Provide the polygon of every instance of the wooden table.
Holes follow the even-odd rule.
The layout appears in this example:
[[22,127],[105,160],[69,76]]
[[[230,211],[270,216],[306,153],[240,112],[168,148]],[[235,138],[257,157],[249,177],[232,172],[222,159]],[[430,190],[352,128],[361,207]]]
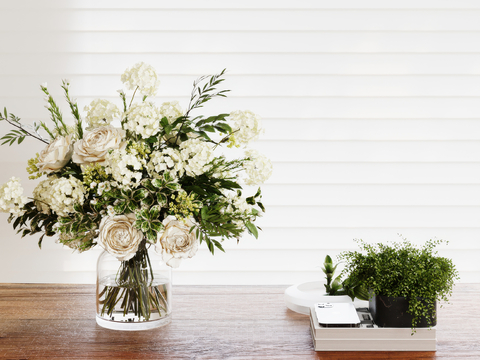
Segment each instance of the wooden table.
[[478,305],[480,298],[480,284],[460,284],[456,286],[451,304],[439,309],[437,332],[437,352],[313,352],[308,317],[288,310],[283,303],[283,292],[287,286],[177,286],[173,288],[173,320],[171,324],[159,329],[137,332],[122,332],[103,329],[96,324],[94,310],[95,298],[93,285],[13,284],[0,284],[0,359],[243,359],[453,359],[480,359],[480,312]]

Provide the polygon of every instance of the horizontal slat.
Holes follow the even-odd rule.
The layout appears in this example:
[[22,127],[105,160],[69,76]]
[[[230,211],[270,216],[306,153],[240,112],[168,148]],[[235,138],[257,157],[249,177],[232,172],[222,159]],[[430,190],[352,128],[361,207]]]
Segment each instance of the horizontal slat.
[[[251,145],[275,162],[333,162],[384,162],[388,163],[401,162],[476,162],[480,161],[480,141],[287,141],[257,141]],[[14,145],[10,147],[5,146],[0,149],[0,153],[5,157],[4,161],[11,162],[22,160],[26,161],[34,156],[36,151],[40,151],[44,148],[44,144],[33,139],[27,139],[34,148],[23,146]],[[242,156],[242,152],[238,150],[238,155]],[[6,156],[14,152],[15,156]]]
[[461,162],[480,161],[480,142],[474,141],[356,141],[257,141],[253,146],[275,161],[302,162],[313,162],[317,161],[334,162],[407,162],[447,162],[456,161]]
[[[334,119],[262,118],[261,123],[265,131],[260,138],[264,140],[319,140],[354,140],[406,140],[446,140],[480,140],[480,119],[374,119]],[[22,116],[22,123],[30,124],[41,119],[49,124],[48,113],[44,109],[39,107],[38,117],[30,118]],[[23,113],[24,106],[19,111],[15,111],[16,115]],[[1,127],[2,131],[8,131],[8,126]],[[80,109],[80,113],[83,117],[86,113]],[[64,117],[71,118],[69,114],[65,112]],[[161,105],[159,100],[156,105]],[[63,102],[59,97],[59,103]]]
[[[288,141],[292,140],[323,141],[376,141],[380,140],[387,141],[402,141],[421,140],[425,141],[436,140],[448,141],[453,140],[480,140],[480,119],[300,119],[296,118],[286,119],[268,119],[262,118],[261,123],[265,131],[259,138],[263,140],[283,140]],[[50,124],[48,117],[40,116],[35,118],[22,117],[22,123],[30,124],[41,119]],[[1,131],[8,131],[9,127],[4,126]],[[46,115],[44,108],[39,115]],[[69,114],[63,114],[69,118]],[[20,114],[23,109],[16,113]],[[82,115],[86,114],[80,110]],[[160,105],[161,101],[156,104]]]
[[[79,74],[119,75],[128,67],[140,61],[147,62],[159,70],[163,69],[170,74],[204,74],[217,73],[226,67],[232,74],[272,74],[276,75],[293,74],[315,75],[322,74],[383,74],[387,75],[398,74],[419,74],[423,75],[434,74],[456,75],[463,74],[480,74],[480,69],[477,65],[480,61],[480,54],[304,54],[276,54],[272,56],[252,53],[243,55],[235,54],[195,54],[193,62],[191,54],[145,54],[140,57],[134,54],[37,54],[33,57],[22,54],[3,54],[0,75],[36,75],[40,74],[65,76]],[[159,38],[152,46],[161,48],[161,42]]]
[[[139,55],[158,52],[165,53],[266,53],[375,53],[448,53],[452,52],[473,53],[480,51],[479,32],[417,31],[402,32],[394,31],[385,32],[365,31],[299,31],[295,32],[277,31],[162,31],[145,31],[99,32],[67,31],[55,32],[42,30],[34,32],[20,32],[13,38],[10,32],[0,32],[0,42],[4,45],[0,49],[0,53],[58,53],[62,52],[73,53],[130,53]],[[162,43],[159,48],[152,39]],[[48,37],[48,42],[43,41]]]
[[401,184],[389,185],[357,185],[353,184],[339,185],[332,184],[324,185],[303,185],[289,184],[273,185],[267,184],[262,187],[263,201],[264,205],[287,206],[311,206],[315,205],[324,206],[419,206],[475,206],[479,204],[480,194],[480,185],[405,185]]
[[352,119],[293,119],[264,119],[262,122],[266,132],[261,139],[294,140],[411,140],[477,140],[476,132],[480,135],[480,119]]
[[290,30],[371,30],[381,31],[386,30],[462,30],[471,31],[480,29],[478,21],[480,10],[476,9],[461,10],[453,9],[447,11],[431,9],[399,10],[342,9],[340,15],[338,10],[318,9],[259,9],[253,11],[249,9],[221,9],[213,11],[208,9],[190,9],[186,11],[174,9],[136,9],[133,17],[130,10],[118,10],[106,9],[109,15],[105,17],[105,11],[91,10],[76,10],[50,9],[42,12],[41,18],[37,9],[23,9],[21,10],[3,10],[3,20],[0,26],[0,31],[5,31],[22,24],[41,24],[43,30],[57,30],[66,29],[79,31],[148,30]]
[[258,226],[263,227],[285,227],[289,228],[308,227],[342,227],[346,228],[353,227],[386,227],[390,228],[419,227],[467,227],[477,224],[480,213],[480,206],[464,206],[434,207],[423,206],[413,207],[406,206],[402,207],[397,206],[299,206],[269,206],[268,215],[258,220]]
[[[367,184],[377,184],[381,185],[394,184],[423,184],[427,185],[440,184],[457,186],[461,184],[476,185],[480,184],[480,162],[464,163],[353,163],[346,162],[342,163],[314,162],[308,163],[288,162],[275,162],[273,174],[267,183],[280,185],[323,184],[344,184],[348,185]],[[20,148],[1,147],[0,152],[14,162],[1,161],[0,167],[3,171],[0,175],[0,183],[5,183],[12,175],[21,178],[25,193],[31,193],[37,181],[27,181],[28,175],[25,169],[27,160],[33,156],[31,148],[19,154]]]
[[480,162],[464,163],[371,163],[365,162],[355,163],[351,162],[339,163],[320,162],[302,163],[292,160],[292,162],[274,162],[274,171],[267,183],[276,184],[375,184],[461,184],[477,184],[480,180]]
[[[358,247],[353,239],[362,239],[369,243],[388,242],[397,242],[404,238],[419,246],[423,245],[427,240],[437,238],[450,242],[437,247],[443,251],[457,251],[473,249],[480,250],[480,243],[476,240],[480,235],[480,227],[473,223],[471,227],[420,227],[416,228],[400,227],[295,227],[262,227],[258,240],[248,234],[244,234],[238,243],[235,239],[225,240],[222,245],[227,252],[254,250],[304,250],[338,251],[349,250]],[[45,238],[42,244],[42,251],[39,250],[37,244],[39,236],[29,236],[20,240],[11,225],[3,220],[0,224],[0,230],[4,235],[3,242],[14,250],[18,252],[17,257],[27,254],[31,256],[47,256],[53,259],[68,256],[67,262],[76,261],[78,255],[78,260],[87,264],[92,264],[101,251],[99,247],[94,248],[86,253],[78,254],[73,254],[69,248],[55,242],[57,238]],[[207,251],[205,243],[200,246],[201,251]],[[265,216],[269,216],[269,210],[268,206]]]
[[[194,111],[196,115],[200,114],[221,113],[241,109],[248,109],[263,117],[272,118],[394,118],[400,119],[409,118],[449,118],[478,118],[477,107],[480,107],[480,97],[363,97],[324,97],[312,98],[298,97],[246,97],[238,98],[233,97],[226,99],[217,99],[208,104],[202,109]],[[30,98],[0,97],[0,103],[21,118],[35,117],[42,113],[47,114],[43,108],[45,103],[42,97],[35,96]],[[189,97],[163,97],[153,100],[159,104],[165,101],[179,101],[182,107],[186,109]],[[78,104],[81,109],[95,99],[94,97],[78,97]],[[121,103],[116,96],[105,98],[114,102],[121,107]]]
[[25,0],[20,2],[9,2],[1,5],[4,9],[53,8],[80,9],[156,9],[226,9],[230,8],[235,9],[302,9],[387,9],[423,9],[427,8],[436,9],[478,9],[480,6],[475,0],[457,0],[453,2],[450,0],[414,0],[392,1],[386,2],[382,0],[364,0],[360,3],[356,0],[345,0],[341,2],[334,2],[326,0],[296,0],[295,2],[287,1],[277,1],[272,3],[270,0],[236,0],[227,2],[222,0],[204,0],[200,2],[197,0],[178,0],[174,2],[167,2],[155,0],[138,0],[134,2],[127,0],[117,0],[114,2],[107,0],[71,0],[67,2],[60,0]]
[[[380,75],[375,76],[357,75],[252,75],[241,76],[232,74],[227,70],[222,88],[230,89],[229,97],[308,97],[417,97],[463,97],[480,96],[480,76],[473,75],[465,76],[458,75],[442,76],[398,75],[394,76]],[[55,79],[50,75],[12,76],[5,75],[1,77],[0,97],[43,97],[39,85],[47,80],[51,80],[48,84],[49,90],[53,96],[64,96],[60,87],[61,79],[67,76],[60,76]],[[71,87],[71,95],[77,97],[94,97],[115,96],[118,88],[122,86],[119,75],[83,75],[68,76]],[[189,95],[193,81],[199,77],[195,75],[159,75],[161,81],[157,95],[161,97],[183,97]]]

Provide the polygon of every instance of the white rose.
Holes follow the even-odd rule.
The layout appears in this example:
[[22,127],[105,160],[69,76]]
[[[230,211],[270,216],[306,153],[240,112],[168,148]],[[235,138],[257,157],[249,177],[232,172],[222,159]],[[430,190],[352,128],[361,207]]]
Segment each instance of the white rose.
[[182,259],[194,257],[198,249],[198,241],[195,234],[195,230],[190,233],[190,228],[195,225],[191,219],[185,219],[185,222],[177,220],[175,216],[170,215],[162,222],[165,227],[162,231],[159,231],[156,246],[156,251],[162,254],[163,259],[168,266],[175,268],[179,266]]
[[59,136],[54,140],[44,149],[40,152],[39,159],[38,163],[36,165],[40,172],[45,172],[49,173],[60,169],[64,167],[68,162],[72,156],[73,149],[72,142],[72,137],[73,136],[69,135],[65,137]]
[[72,158],[73,162],[80,164],[97,163],[101,165],[105,165],[105,158],[109,150],[114,149],[119,149],[124,147],[125,143],[123,140],[126,134],[124,130],[116,128],[112,126],[105,126],[96,128],[92,131],[86,134],[83,139],[77,141],[74,145],[74,152]]
[[127,215],[107,216],[102,218],[99,228],[99,234],[97,240],[98,244],[109,253],[121,261],[126,261],[132,258],[137,251],[140,244],[144,237],[142,232],[134,228],[133,225],[136,219],[134,214],[129,214]]

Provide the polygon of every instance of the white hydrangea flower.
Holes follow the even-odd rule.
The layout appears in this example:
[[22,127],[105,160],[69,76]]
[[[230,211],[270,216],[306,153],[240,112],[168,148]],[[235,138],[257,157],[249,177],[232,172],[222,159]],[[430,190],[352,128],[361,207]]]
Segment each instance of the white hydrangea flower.
[[[247,203],[246,198],[237,194],[237,192],[225,190],[221,193],[223,193],[225,197],[226,206],[223,210],[223,212],[228,213],[235,214],[248,215],[252,213],[252,209],[254,209],[254,206]],[[242,225],[243,228],[243,222]]]
[[109,125],[115,118],[119,118],[121,114],[117,106],[109,101],[104,99],[96,99],[91,102],[89,106],[85,106],[84,111],[88,112],[85,118],[88,124],[87,130],[92,130],[98,127]]
[[255,150],[247,150],[244,155],[252,160],[244,162],[243,166],[245,171],[248,177],[244,180],[246,185],[258,185],[263,183],[271,176],[273,169],[271,161],[265,156],[261,154]]
[[0,212],[7,212],[17,216],[24,214],[23,207],[27,201],[27,197],[23,196],[23,189],[20,183],[20,179],[15,177],[11,177],[9,181],[0,187]]
[[71,176],[67,178],[62,177],[58,178],[53,176],[39,183],[32,193],[35,200],[38,210],[44,213],[50,213],[50,210],[55,212],[58,216],[64,216],[74,212],[74,203],[84,204],[86,190],[81,181]]
[[157,151],[153,152],[150,156],[150,160],[147,166],[147,169],[151,177],[158,177],[164,172],[168,171],[174,179],[182,177],[185,171],[184,169],[184,165],[181,154],[178,150],[169,147],[161,151]]
[[227,117],[225,119],[230,122],[231,127],[233,132],[229,139],[229,147],[237,146],[235,147],[246,146],[251,140],[256,140],[263,131],[260,125],[260,117],[252,112],[247,110],[248,111],[242,111],[238,110],[233,112]]
[[128,111],[124,115],[127,119],[124,125],[124,129],[129,130],[141,136],[145,139],[150,137],[156,134],[160,131],[160,116],[158,111],[152,103],[147,103],[143,102],[138,104],[133,104]]
[[151,66],[142,62],[136,64],[132,67],[127,69],[121,76],[121,81],[126,85],[127,89],[132,90],[136,89],[138,86],[138,91],[143,95],[150,96],[154,96],[159,86],[160,82],[156,73],[155,69]]
[[137,187],[142,179],[142,171],[146,165],[146,161],[142,158],[136,156],[135,151],[128,151],[125,149],[115,149],[106,156],[106,163],[105,170],[107,174],[111,174],[120,187]]
[[211,162],[214,158],[213,150],[210,145],[210,144],[206,142],[199,139],[190,139],[181,143],[180,148],[181,156],[184,162],[184,168],[188,176],[197,176],[202,174],[211,167],[206,165]]
[[175,120],[183,115],[183,112],[178,101],[173,101],[171,102],[163,102],[159,109],[159,113],[161,118],[166,117],[171,125]]

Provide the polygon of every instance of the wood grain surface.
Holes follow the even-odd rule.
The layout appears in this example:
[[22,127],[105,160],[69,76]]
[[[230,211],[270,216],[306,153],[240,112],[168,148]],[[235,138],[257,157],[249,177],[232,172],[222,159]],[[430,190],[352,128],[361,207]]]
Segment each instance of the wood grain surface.
[[460,284],[456,286],[450,303],[439,309],[436,352],[314,352],[307,317],[288,310],[284,305],[283,294],[286,286],[177,286],[173,288],[173,319],[171,324],[159,329],[134,332],[121,332],[100,328],[95,321],[95,290],[94,285],[14,284],[0,284],[0,359],[230,359],[235,360],[258,359],[413,359],[480,359],[480,311],[478,307],[480,296],[480,284]]

